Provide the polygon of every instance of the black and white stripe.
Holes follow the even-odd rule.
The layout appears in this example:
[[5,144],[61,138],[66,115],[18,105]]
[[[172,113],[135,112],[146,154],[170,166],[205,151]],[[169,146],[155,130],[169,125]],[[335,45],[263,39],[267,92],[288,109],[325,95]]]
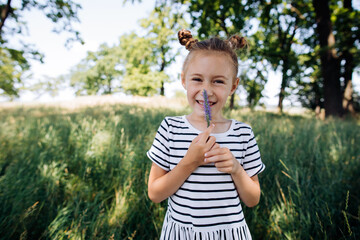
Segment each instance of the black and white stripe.
[[[195,170],[178,190],[175,194],[170,197],[168,203],[168,209],[162,232],[162,239],[252,239],[247,227],[237,191],[230,175],[225,173],[219,172],[213,164],[209,164],[200,167]],[[150,159],[161,168],[167,171],[171,171],[181,160],[185,155],[192,141],[200,132],[192,126],[187,120],[185,116],[179,117],[166,117],[162,122],[157,132],[153,144],[147,154]],[[216,137],[216,141],[220,146],[229,148],[235,157],[243,167],[247,174],[251,177],[258,174],[264,170],[265,166],[261,160],[260,153],[252,130],[249,125],[233,120],[231,126],[227,132],[218,134],[211,134]]]

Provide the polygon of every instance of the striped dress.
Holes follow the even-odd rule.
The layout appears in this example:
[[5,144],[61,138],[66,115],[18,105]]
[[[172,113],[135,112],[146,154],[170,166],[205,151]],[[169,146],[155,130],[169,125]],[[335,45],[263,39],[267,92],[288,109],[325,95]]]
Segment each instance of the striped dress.
[[[182,240],[205,239],[252,239],[246,223],[238,194],[230,174],[219,172],[214,165],[214,162],[206,165],[198,167],[188,178],[175,194],[168,198],[168,208],[164,221],[160,239]],[[153,144],[147,154],[150,159],[161,168],[170,172],[185,155],[192,141],[200,132],[191,125],[185,116],[179,116],[177,117],[166,117],[162,122],[155,137]],[[220,146],[229,148],[233,154],[243,167],[248,175],[251,177],[258,174],[264,170],[265,166],[261,161],[260,154],[254,135],[250,126],[232,119],[231,126],[227,132],[211,135],[216,137],[216,141]]]

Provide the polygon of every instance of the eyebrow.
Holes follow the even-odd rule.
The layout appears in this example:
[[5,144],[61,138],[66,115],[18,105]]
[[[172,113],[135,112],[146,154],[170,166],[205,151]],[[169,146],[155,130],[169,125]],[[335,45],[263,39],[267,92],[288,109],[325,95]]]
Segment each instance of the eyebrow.
[[[228,78],[223,75],[216,75],[211,78],[222,78],[226,79]],[[189,76],[191,77],[196,77],[194,76],[202,77],[203,75],[198,73],[194,73]]]
[[228,78],[223,75],[215,75],[214,78],[223,78],[227,79]]

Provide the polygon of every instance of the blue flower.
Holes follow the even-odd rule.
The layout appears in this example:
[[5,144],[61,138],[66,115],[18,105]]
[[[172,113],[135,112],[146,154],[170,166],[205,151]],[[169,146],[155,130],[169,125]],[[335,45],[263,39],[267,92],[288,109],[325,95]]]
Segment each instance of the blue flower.
[[211,117],[211,111],[209,102],[207,93],[205,89],[203,91],[204,104],[205,118],[205,119],[207,123],[207,127],[211,126],[210,125],[210,121],[212,120]]

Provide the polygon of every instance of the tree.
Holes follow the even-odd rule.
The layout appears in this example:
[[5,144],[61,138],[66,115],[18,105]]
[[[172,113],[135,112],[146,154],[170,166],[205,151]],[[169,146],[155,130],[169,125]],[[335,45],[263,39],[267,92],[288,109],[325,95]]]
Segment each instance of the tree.
[[302,67],[304,69],[304,73],[302,78],[296,78],[296,84],[292,90],[296,95],[302,106],[314,110],[320,111],[321,108],[324,108],[323,83],[321,77],[320,65],[321,65],[319,58],[317,54],[316,47],[314,47],[316,51],[310,51],[309,53],[300,55],[299,58],[299,63]]
[[145,37],[141,37],[134,33],[122,36],[120,39],[120,43],[118,47],[121,49],[121,57],[124,61],[124,66],[125,70],[121,84],[122,89],[126,92],[134,95],[149,96],[158,93],[162,82],[167,81],[168,77],[165,73],[154,69],[157,64],[157,57],[153,53],[155,46],[151,39]]
[[340,7],[338,2],[326,1],[317,1],[313,0],[313,4],[316,14],[317,34],[320,47],[321,73],[323,81],[325,106],[325,112],[326,116],[342,116],[345,111],[353,111],[352,101],[353,103],[352,74],[355,68],[360,63],[358,46],[360,35],[360,31],[357,26],[359,25],[359,11],[354,11],[351,4],[351,0],[345,0]]
[[[180,5],[169,5],[167,1],[161,2],[160,0],[157,5],[148,18],[142,19],[140,23],[142,27],[147,31],[146,35],[152,43],[153,49],[153,54],[157,63],[159,72],[164,74],[164,70],[169,66],[175,61],[175,57],[179,54],[178,48],[174,48],[173,45],[177,40],[177,31],[181,29],[186,27],[187,23],[183,20],[183,14],[180,9],[176,7]],[[165,80],[170,78],[165,78],[160,81],[160,95],[164,96],[165,92],[164,86]]]
[[313,0],[313,4],[315,11],[316,15],[317,29],[318,37],[321,49],[320,53],[321,65],[321,71],[324,84],[325,112],[326,116],[341,116],[342,114],[340,83],[340,62],[336,52],[335,45],[335,37],[333,33],[333,28],[332,23],[330,18],[331,16],[329,4],[329,1],[319,1]]
[[278,108],[279,112],[282,112],[283,108],[283,101],[286,96],[290,94],[287,90],[289,88],[291,83],[297,79],[301,79],[304,71],[299,63],[299,57],[303,50],[301,47],[302,43],[300,38],[304,38],[304,35],[307,35],[304,30],[308,31],[309,25],[303,13],[308,15],[310,11],[307,4],[302,3],[302,1],[271,1],[271,2],[264,4],[260,7],[260,22],[257,34],[264,36],[261,38],[257,37],[260,41],[256,41],[257,44],[252,55],[258,55],[270,62],[272,67],[275,72],[280,68],[282,75],[281,85],[279,93]]
[[14,48],[13,46],[9,46],[9,38],[23,34],[26,27],[26,22],[22,20],[24,11],[36,9],[39,10],[49,19],[55,24],[53,31],[57,33],[64,32],[70,33],[66,43],[68,45],[73,41],[78,41],[82,42],[79,32],[73,28],[72,23],[79,21],[77,15],[78,11],[81,7],[80,5],[70,0],[52,0],[44,1],[28,0],[16,1],[8,0],[0,2],[0,59],[1,68],[0,69],[0,94],[12,96],[18,96],[18,90],[19,86],[23,81],[23,77],[25,72],[30,69],[29,59],[34,59],[42,61],[42,55],[29,44],[21,43],[19,48]]
[[154,54],[154,43],[151,38],[139,36],[135,33],[121,35],[119,43],[111,47],[104,44],[100,46],[99,50],[95,52],[88,52],[87,57],[78,64],[71,74],[71,85],[77,89],[76,94],[81,95],[88,94],[92,95],[97,94],[109,94],[120,90],[133,95],[149,96],[159,93],[162,82],[166,82],[169,78],[163,71],[161,72],[156,69],[158,63],[156,54]]
[[75,94],[79,95],[110,94],[112,93],[119,90],[119,88],[115,86],[114,81],[118,79],[123,73],[122,66],[123,62],[121,58],[121,49],[114,47],[110,47],[103,43],[96,52],[88,52],[87,57],[80,62],[72,71],[71,76],[71,86],[77,89]]
[[18,92],[16,86],[20,83],[23,72],[29,69],[29,64],[23,55],[23,52],[12,49],[6,48],[0,48],[0,88],[3,92],[0,91],[0,95],[17,96]]
[[333,14],[335,17],[334,26],[334,30],[337,34],[336,35],[337,43],[336,43],[339,54],[341,71],[340,69],[341,78],[339,79],[343,82],[342,87],[342,106],[345,113],[355,114],[354,101],[354,91],[352,85],[352,76],[355,69],[359,66],[360,60],[359,44],[360,36],[360,29],[355,26],[360,26],[360,12],[352,7],[352,0],[344,0],[342,6],[338,6],[338,4],[336,4],[337,7],[333,10]]
[[262,74],[266,72],[264,71],[260,71],[257,69],[253,72],[257,75],[253,77],[249,77],[249,75],[247,71],[242,72],[239,77],[240,79],[240,84],[245,87],[244,88],[247,93],[247,100],[248,106],[252,109],[259,104],[261,98],[263,97],[262,92],[264,88],[266,80],[265,76]]
[[[208,1],[200,0],[202,1],[194,0],[183,0],[175,2],[181,2],[188,5],[188,12],[192,18],[192,22],[191,24],[192,28],[198,29],[198,34],[200,39],[206,38],[210,36],[220,36],[225,38],[229,38],[232,35],[241,33],[244,36],[248,36],[248,32],[252,31],[252,23],[249,21],[255,17],[260,1],[252,0],[243,2],[222,0]],[[234,95],[232,95],[230,99],[230,109],[234,108]],[[239,58],[246,59],[248,55],[243,55]],[[247,83],[249,81],[243,81],[243,83]]]
[[[301,39],[304,46],[310,50],[306,53],[299,56],[299,63],[303,70],[306,74],[297,80],[297,84],[294,90],[303,106],[313,108],[324,108],[326,102],[328,107],[328,101],[333,101],[334,97],[330,94],[325,98],[325,82],[323,74],[322,62],[321,57],[324,52],[328,50],[332,53],[337,62],[337,68],[326,68],[333,71],[334,76],[338,78],[336,86],[331,87],[327,86],[330,90],[337,91],[337,105],[340,113],[336,116],[342,115],[342,107],[346,111],[352,112],[354,101],[351,77],[353,73],[360,62],[359,55],[359,47],[360,31],[358,27],[360,17],[359,12],[351,8],[351,1],[344,1],[344,4],[338,1],[331,1],[328,3],[329,9],[329,14],[331,14],[330,21],[333,30],[329,36],[333,41],[332,47],[321,47],[317,32],[319,27],[312,2],[305,2],[301,2],[309,6],[309,14],[305,15],[308,23],[308,27],[303,29],[308,32],[302,32],[301,36],[306,36]],[[328,112],[327,116],[335,115]],[[341,106],[341,98],[343,106]]]
[[[110,47],[103,46],[99,51],[92,53],[88,53],[88,57],[82,61],[72,73],[72,82],[73,86],[78,88],[78,93],[89,94],[96,94],[111,93],[110,83],[114,80],[117,81],[117,88],[127,93],[135,95],[147,96],[157,94],[164,95],[165,91],[164,84],[170,80],[169,76],[165,72],[166,68],[174,62],[178,52],[173,46],[174,42],[177,41],[176,35],[177,29],[186,24],[179,9],[174,9],[174,5],[169,6],[167,2],[159,1],[148,18],[140,19],[140,24],[145,33],[143,37],[133,32],[120,37],[119,44],[110,48]],[[102,90],[107,83],[107,91]]]

